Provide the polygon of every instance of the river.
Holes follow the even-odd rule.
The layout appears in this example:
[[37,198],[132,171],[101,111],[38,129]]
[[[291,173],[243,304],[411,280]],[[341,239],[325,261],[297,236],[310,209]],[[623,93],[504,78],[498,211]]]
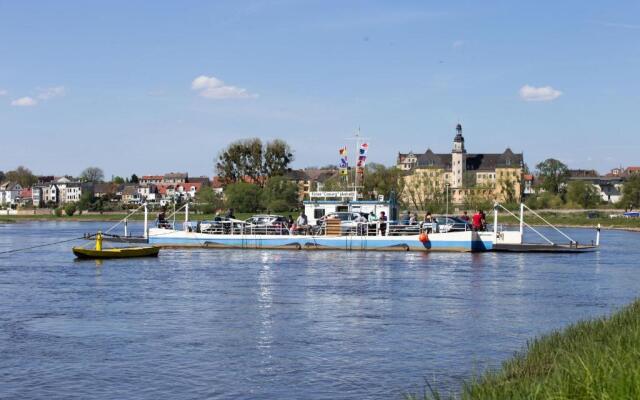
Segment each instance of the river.
[[[400,399],[407,392],[422,392],[425,380],[445,391],[458,389],[461,380],[484,368],[495,367],[525,345],[528,339],[578,320],[603,315],[630,302],[640,293],[638,232],[603,231],[601,251],[587,254],[487,254],[311,251],[162,250],[158,258],[102,261],[75,261],[68,243],[0,256],[0,398],[93,399],[348,399]],[[0,251],[76,237],[109,225],[95,222],[27,222],[0,225]],[[585,242],[594,238],[593,230],[570,229],[566,232]]]

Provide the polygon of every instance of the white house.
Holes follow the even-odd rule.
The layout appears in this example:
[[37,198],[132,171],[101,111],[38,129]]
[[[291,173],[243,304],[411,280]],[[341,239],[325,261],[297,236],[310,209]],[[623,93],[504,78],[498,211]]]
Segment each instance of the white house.
[[16,204],[20,197],[20,193],[23,189],[21,185],[17,183],[13,182],[6,182],[0,185],[0,205],[4,206],[8,206]]
[[67,203],[78,202],[82,194],[82,184],[75,182],[70,182],[68,183],[60,184],[61,188],[61,203]]
[[45,205],[49,203],[58,204],[60,200],[60,190],[55,183],[52,183],[47,186],[43,187],[43,194],[42,198]]

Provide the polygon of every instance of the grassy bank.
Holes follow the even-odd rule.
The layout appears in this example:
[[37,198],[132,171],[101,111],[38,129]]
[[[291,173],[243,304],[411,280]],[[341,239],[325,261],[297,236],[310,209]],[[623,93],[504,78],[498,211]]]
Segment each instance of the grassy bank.
[[500,370],[488,372],[464,384],[459,396],[440,395],[434,392],[423,396],[408,396],[407,399],[472,399],[476,400],[493,399],[640,399],[640,299],[609,317],[576,323],[563,330],[545,335],[529,343],[525,351],[504,362]]

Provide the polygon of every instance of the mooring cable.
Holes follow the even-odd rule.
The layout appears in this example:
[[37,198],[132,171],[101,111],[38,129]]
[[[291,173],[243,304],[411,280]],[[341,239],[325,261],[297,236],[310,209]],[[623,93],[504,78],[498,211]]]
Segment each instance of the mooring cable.
[[23,251],[29,250],[37,248],[49,246],[64,243],[78,240],[82,240],[88,238],[85,236],[77,238],[75,238],[49,243],[23,248],[15,249],[4,251],[0,251],[0,254],[5,254]]

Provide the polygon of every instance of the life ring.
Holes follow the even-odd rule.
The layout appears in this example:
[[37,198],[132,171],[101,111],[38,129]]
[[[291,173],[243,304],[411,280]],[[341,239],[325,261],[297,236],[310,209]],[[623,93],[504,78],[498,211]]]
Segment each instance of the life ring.
[[425,243],[428,241],[428,236],[426,232],[422,232],[419,236],[419,238],[418,238],[420,242]]

